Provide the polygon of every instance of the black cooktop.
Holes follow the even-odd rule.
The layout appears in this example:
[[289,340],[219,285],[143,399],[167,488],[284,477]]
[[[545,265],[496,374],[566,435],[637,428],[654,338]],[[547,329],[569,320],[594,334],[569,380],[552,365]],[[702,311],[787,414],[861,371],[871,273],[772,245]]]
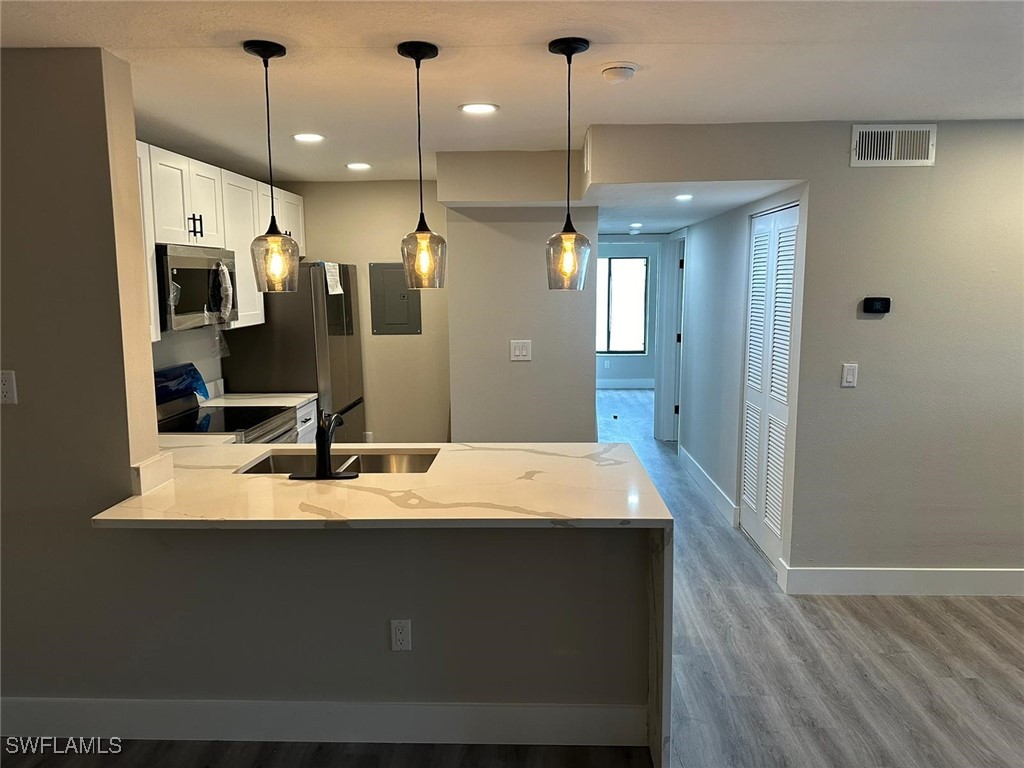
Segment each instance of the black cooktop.
[[206,433],[231,433],[248,430],[290,409],[282,406],[230,406],[226,407],[201,407],[158,421],[158,433],[190,433],[195,432]]

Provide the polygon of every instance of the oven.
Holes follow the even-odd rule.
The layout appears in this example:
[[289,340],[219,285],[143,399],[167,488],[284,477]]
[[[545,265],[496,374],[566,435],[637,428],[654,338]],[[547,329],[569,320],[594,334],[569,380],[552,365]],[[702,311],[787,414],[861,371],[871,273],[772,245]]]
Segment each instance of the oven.
[[238,319],[237,302],[237,283],[234,252],[222,249],[166,244],[156,244],[158,288],[161,311],[161,329],[177,331],[229,322]]

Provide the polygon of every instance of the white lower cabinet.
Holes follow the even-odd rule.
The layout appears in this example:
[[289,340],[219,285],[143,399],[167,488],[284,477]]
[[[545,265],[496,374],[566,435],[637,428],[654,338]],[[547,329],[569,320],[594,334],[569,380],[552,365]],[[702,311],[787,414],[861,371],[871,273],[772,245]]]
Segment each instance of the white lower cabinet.
[[146,266],[150,330],[151,342],[159,341],[161,337],[160,326],[160,310],[158,296],[156,255],[155,250],[155,234],[150,155],[150,146],[137,140],[137,162],[142,220],[142,257]]
[[259,215],[258,182],[225,170],[222,174],[223,178],[224,219],[226,248],[234,252],[235,260],[238,319],[230,324],[231,329],[262,324],[265,318],[264,295],[258,291],[250,249],[252,240],[261,233],[261,223]]
[[315,400],[298,408],[297,411],[296,424],[298,432],[297,443],[314,443],[317,425],[316,421],[317,407],[317,402]]

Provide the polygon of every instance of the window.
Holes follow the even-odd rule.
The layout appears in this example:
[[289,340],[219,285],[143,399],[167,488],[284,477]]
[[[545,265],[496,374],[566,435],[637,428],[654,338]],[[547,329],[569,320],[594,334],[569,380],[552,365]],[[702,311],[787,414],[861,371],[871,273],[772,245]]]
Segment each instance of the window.
[[596,349],[598,353],[621,353],[646,354],[648,257],[621,257],[617,258],[597,258],[597,316]]

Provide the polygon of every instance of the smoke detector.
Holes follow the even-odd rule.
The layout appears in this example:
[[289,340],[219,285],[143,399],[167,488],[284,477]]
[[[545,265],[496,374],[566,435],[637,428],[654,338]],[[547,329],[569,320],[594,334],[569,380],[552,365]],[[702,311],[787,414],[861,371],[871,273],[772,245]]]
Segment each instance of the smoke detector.
[[631,80],[640,66],[636,63],[625,61],[618,61],[616,62],[610,62],[602,65],[602,75],[606,81],[615,84],[627,82]]

